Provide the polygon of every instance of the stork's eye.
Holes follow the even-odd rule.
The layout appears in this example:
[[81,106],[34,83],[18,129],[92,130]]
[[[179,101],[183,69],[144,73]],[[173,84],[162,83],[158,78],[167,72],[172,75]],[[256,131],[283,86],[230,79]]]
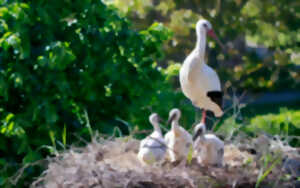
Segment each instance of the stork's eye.
[[206,29],[208,27],[206,23],[203,24]]

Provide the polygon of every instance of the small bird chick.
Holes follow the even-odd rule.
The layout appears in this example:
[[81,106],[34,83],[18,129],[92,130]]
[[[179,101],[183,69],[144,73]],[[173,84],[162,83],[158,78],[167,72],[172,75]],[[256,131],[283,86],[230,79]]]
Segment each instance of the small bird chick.
[[224,142],[215,135],[213,134],[205,134],[206,132],[206,128],[205,123],[201,122],[197,124],[194,130],[194,134],[193,138],[194,144],[194,153],[197,157],[198,164],[199,163],[201,163],[205,165],[210,165],[219,167],[222,166],[224,157]]
[[171,129],[165,136],[165,141],[168,147],[167,155],[168,159],[172,162],[184,160],[186,160],[192,146],[192,137],[184,128],[179,125],[179,120],[181,116],[181,113],[179,109],[175,108],[170,111],[169,114],[168,125],[171,121],[172,125]]
[[160,127],[159,126],[159,121],[160,119],[157,113],[154,113],[150,115],[149,120],[152,125],[154,129],[154,131],[148,136],[140,142],[140,145],[138,154],[138,158],[142,163],[144,165],[152,165],[156,163],[160,162],[164,159],[166,151],[166,144],[163,138]]

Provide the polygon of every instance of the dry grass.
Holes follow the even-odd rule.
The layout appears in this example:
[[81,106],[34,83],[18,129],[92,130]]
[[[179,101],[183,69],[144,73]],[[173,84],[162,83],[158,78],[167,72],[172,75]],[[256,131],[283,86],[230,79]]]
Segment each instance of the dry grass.
[[[297,156],[298,154],[297,150],[284,145],[278,140],[267,141],[267,150],[261,151],[255,144],[262,141],[258,139],[254,141],[247,140],[227,143],[225,147],[225,163],[222,168],[210,167],[206,167],[196,163],[196,160],[192,160],[191,164],[163,162],[162,166],[152,167],[145,167],[138,161],[136,156],[138,151],[139,141],[129,137],[107,140],[101,139],[94,139],[94,141],[83,148],[75,148],[65,151],[50,159],[47,170],[32,184],[32,187],[43,188],[43,187],[52,188],[84,188],[88,187],[119,188],[123,187],[134,188],[152,187],[155,188],[166,188],[170,187],[175,188],[195,187],[211,188],[209,187],[227,188],[231,187],[240,188],[255,187],[258,178],[269,169],[270,171],[265,178],[263,178],[260,187],[293,187],[294,182],[290,179],[288,180],[280,179],[285,176],[282,168],[281,159],[287,154]],[[273,164],[274,168],[269,168],[276,159],[280,159],[280,163]],[[269,163],[266,163],[266,157],[259,156],[268,156]]]

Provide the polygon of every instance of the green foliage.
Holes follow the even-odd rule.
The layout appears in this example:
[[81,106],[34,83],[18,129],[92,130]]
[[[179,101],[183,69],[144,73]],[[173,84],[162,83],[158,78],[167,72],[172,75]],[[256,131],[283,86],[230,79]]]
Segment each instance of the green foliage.
[[259,115],[255,117],[250,120],[250,124],[251,125],[247,126],[247,131],[254,132],[264,131],[265,132],[274,135],[298,135],[300,132],[300,111],[293,110],[289,110],[285,108],[282,108],[279,114],[275,114]]
[[[226,140],[230,140],[234,137],[238,135],[244,135],[245,133],[249,136],[253,136],[262,134],[277,135],[281,137],[286,141],[293,146],[299,147],[300,143],[298,138],[297,138],[300,133],[300,111],[296,108],[293,109],[293,105],[290,105],[289,108],[283,107],[279,107],[272,104],[274,112],[270,113],[271,109],[267,110],[270,112],[262,111],[262,107],[255,107],[256,115],[249,114],[248,115],[246,111],[251,107],[245,107],[247,108],[240,110],[244,113],[236,112],[235,110],[228,112],[222,120],[216,124],[216,132],[221,135],[225,137]],[[277,111],[275,110],[281,108]]]
[[[299,58],[300,50],[299,46],[300,40],[300,25],[298,24],[300,17],[300,3],[296,1],[285,1],[233,0],[224,1],[218,0],[204,0],[200,1],[196,0],[187,1],[169,0],[162,0],[158,2],[153,0],[141,1],[132,1],[110,0],[109,3],[115,5],[133,20],[136,28],[144,28],[151,24],[153,20],[159,20],[169,27],[174,33],[174,35],[168,44],[164,47],[168,58],[160,63],[164,66],[171,66],[175,63],[182,63],[187,54],[195,47],[195,24],[199,18],[205,18],[211,21],[216,33],[223,42],[227,44],[227,53],[223,53],[218,45],[213,40],[209,40],[208,59],[208,63],[213,67],[217,68],[222,80],[226,80],[228,86],[232,85],[236,88],[254,91],[262,91],[265,89],[277,90],[286,89],[294,89],[299,88],[300,78],[299,72],[296,66],[300,64]],[[258,48],[265,47],[269,52],[264,55],[260,55],[263,51]]]
[[222,123],[219,128],[218,127],[217,133],[222,135],[224,136],[226,140],[231,140],[232,137],[236,135],[236,133],[240,131],[242,127],[240,123],[237,122],[235,117],[233,116],[226,118]]
[[[58,0],[48,1],[1,1],[0,16],[0,128],[0,159],[5,165],[5,170],[0,171],[0,186],[9,184],[7,177],[12,175],[23,165],[40,159],[50,153],[55,154],[57,147],[72,143],[74,135],[89,138],[89,133],[92,134],[91,127],[104,133],[111,133],[115,130],[123,130],[128,131],[126,125],[133,127],[139,125],[140,130],[150,126],[148,122],[149,111],[155,110],[161,112],[165,109],[169,109],[181,95],[177,93],[173,94],[156,62],[163,57],[162,48],[162,43],[171,36],[171,32],[161,24],[155,23],[148,28],[138,32],[132,28],[128,20],[118,14],[114,7],[105,5],[100,1],[89,0],[77,1],[62,1]],[[40,170],[30,166],[24,171],[24,175],[17,186],[28,186],[28,177],[36,175]],[[119,125],[120,129],[114,127]],[[166,105],[164,109],[161,105]]]

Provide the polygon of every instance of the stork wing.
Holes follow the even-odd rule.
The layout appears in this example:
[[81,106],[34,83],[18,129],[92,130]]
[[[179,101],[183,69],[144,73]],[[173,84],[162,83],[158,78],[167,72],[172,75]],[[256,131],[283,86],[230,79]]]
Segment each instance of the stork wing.
[[205,64],[204,63],[202,72],[203,76],[201,76],[203,79],[202,83],[205,87],[203,88],[205,88],[207,92],[212,91],[221,91],[221,86],[219,78],[216,72],[210,67]]

